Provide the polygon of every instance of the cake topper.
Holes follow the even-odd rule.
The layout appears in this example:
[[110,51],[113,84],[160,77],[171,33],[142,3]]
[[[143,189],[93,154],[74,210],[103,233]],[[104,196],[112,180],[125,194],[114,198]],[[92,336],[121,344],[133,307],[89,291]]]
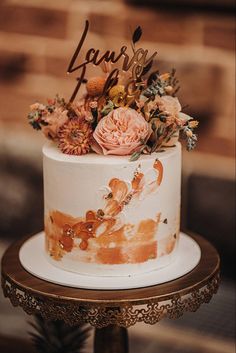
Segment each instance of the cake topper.
[[[81,50],[85,42],[90,23],[86,20],[84,29],[76,49],[70,61],[68,68],[68,73],[77,72],[77,84],[71,97],[68,101],[56,95],[55,99],[49,100],[47,104],[36,103],[30,106],[31,111],[28,115],[29,122],[34,128],[43,132],[45,136],[55,142],[64,154],[81,155],[93,152],[105,155],[126,155],[133,161],[137,160],[141,154],[149,154],[162,151],[175,145],[180,138],[184,138],[187,142],[187,150],[191,150],[196,146],[197,136],[193,131],[198,125],[198,121],[182,112],[181,104],[176,96],[180,86],[174,70],[162,74],[157,70],[149,73],[153,65],[157,52],[149,55],[148,51],[141,48],[136,48],[136,43],[141,39],[142,30],[139,25],[133,33],[131,41],[132,55],[126,46],[121,46],[119,53],[109,50],[101,54],[100,49],[90,48],[86,53],[81,59]],[[86,78],[87,68],[90,64],[95,65],[100,71],[97,76]],[[86,84],[86,93],[77,99],[77,94],[82,83]]]
[[[148,58],[148,49],[144,50],[143,48],[135,49],[134,44],[141,38],[142,32],[141,27],[137,27],[133,35],[132,39],[133,47],[132,45],[133,53],[132,57],[129,56],[127,52],[127,46],[121,46],[120,51],[117,55],[115,51],[107,50],[104,54],[100,54],[100,50],[98,49],[90,48],[86,53],[84,60],[82,63],[75,65],[77,59],[79,59],[79,55],[86,38],[89,28],[89,22],[90,21],[86,20],[84,30],[82,34],[81,38],[75,51],[71,59],[67,72],[69,74],[78,70],[81,70],[80,75],[77,79],[78,82],[74,91],[70,99],[70,102],[73,102],[77,94],[82,83],[86,82],[85,77],[86,72],[86,68],[88,64],[92,64],[98,66],[104,63],[115,63],[122,62],[122,70],[126,72],[131,70],[132,74],[132,78],[134,82],[138,81],[140,79],[144,69],[151,63],[157,54],[157,52],[155,52]],[[112,70],[110,74],[107,78],[104,87],[103,93],[104,95],[108,89],[112,87],[112,82],[118,78],[119,72],[121,70],[117,69]]]

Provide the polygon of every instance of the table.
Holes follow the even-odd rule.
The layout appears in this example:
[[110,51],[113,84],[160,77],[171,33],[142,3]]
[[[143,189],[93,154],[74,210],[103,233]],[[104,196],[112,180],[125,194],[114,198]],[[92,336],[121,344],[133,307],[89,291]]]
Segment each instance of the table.
[[[27,314],[40,314],[45,320],[63,320],[66,324],[73,325],[88,323],[95,328],[94,353],[128,353],[128,337],[127,328],[139,322],[144,322],[148,324],[154,324],[165,318],[178,318],[187,311],[195,312],[203,303],[208,303],[217,291],[219,284],[220,259],[216,250],[208,241],[198,235],[191,234],[192,238],[198,243],[201,249],[201,258],[199,264],[189,273],[178,279],[162,284],[139,289],[119,290],[91,290],[71,288],[44,281],[30,274],[21,266],[18,255],[20,247],[27,238],[22,239],[10,246],[2,258],[2,286],[5,297],[8,297],[13,305],[22,307]],[[107,342],[113,342],[109,346]]]

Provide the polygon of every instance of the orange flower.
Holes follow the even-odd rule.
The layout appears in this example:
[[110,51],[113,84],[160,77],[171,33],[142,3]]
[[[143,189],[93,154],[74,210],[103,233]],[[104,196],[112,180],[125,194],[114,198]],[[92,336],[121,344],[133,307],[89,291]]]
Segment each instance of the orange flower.
[[85,121],[77,119],[71,119],[60,128],[59,133],[59,147],[63,153],[67,154],[76,155],[80,155],[89,153],[92,136],[92,129],[89,123]]
[[105,85],[106,79],[105,77],[93,77],[89,79],[86,85],[86,88],[89,96],[95,97],[100,95],[104,92],[103,91]]

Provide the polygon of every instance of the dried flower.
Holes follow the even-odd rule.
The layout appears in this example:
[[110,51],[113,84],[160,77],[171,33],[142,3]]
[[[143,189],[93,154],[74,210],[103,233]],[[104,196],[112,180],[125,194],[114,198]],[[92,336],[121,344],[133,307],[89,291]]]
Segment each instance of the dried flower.
[[195,120],[191,120],[191,122],[190,120],[188,124],[189,128],[191,128],[192,129],[197,127],[199,123],[199,122]]
[[89,79],[86,85],[86,88],[89,96],[95,97],[100,95],[103,93],[104,85],[105,87],[106,78],[102,77],[94,77],[90,79]]
[[193,150],[196,146],[197,140],[197,136],[196,134],[192,134],[192,136],[187,138],[187,151],[189,151]]
[[193,132],[189,129],[187,129],[186,132],[186,136],[188,137],[192,137],[193,136]]
[[92,109],[97,109],[98,105],[97,101],[94,100],[89,103],[89,107]]
[[89,122],[90,122],[94,119],[93,118],[90,107],[89,106],[84,98],[81,99],[73,102],[70,106],[70,112],[69,114],[71,118],[77,118],[81,120],[85,120]]
[[[86,83],[87,93],[82,99],[68,103],[57,95],[54,100],[49,100],[47,105],[36,103],[30,107],[31,111],[28,116],[29,122],[35,129],[40,130],[50,139],[59,140],[59,146],[64,153],[79,155],[88,153],[91,148],[97,153],[120,155],[132,155],[130,160],[137,160],[141,154],[148,154],[159,150],[164,146],[173,146],[178,141],[179,135],[187,139],[187,149],[192,150],[196,144],[197,138],[193,130],[198,126],[198,122],[188,115],[181,112],[181,104],[175,95],[179,88],[178,81],[175,75],[175,70],[162,74],[157,71],[152,72],[149,77],[141,78],[151,69],[152,61],[145,67],[139,80],[134,80],[131,69],[123,72],[110,82],[110,86],[104,91],[106,80],[111,69],[110,63],[103,62],[104,77],[92,77]],[[140,33],[138,28],[134,37],[138,39]]]
[[28,115],[29,122],[33,128],[38,130],[42,129],[42,130],[46,137],[53,140],[57,139],[58,130],[68,119],[67,113],[68,113],[66,106],[65,100],[57,95],[54,100],[48,100],[48,104],[44,105],[40,103],[35,103],[30,106],[30,112]]
[[64,125],[67,122],[68,118],[67,113],[68,111],[60,107],[56,107],[54,111],[50,114],[48,113],[43,119],[44,121],[47,125],[41,127],[42,131],[46,137],[50,139],[55,140],[58,138],[58,134],[60,127]]
[[175,70],[173,70],[169,73],[167,73],[160,75],[158,71],[152,73],[149,77],[147,81],[147,86],[142,93],[145,97],[154,99],[156,96],[160,96],[160,97],[166,94],[170,94],[173,95],[179,90],[178,81],[175,76]]
[[44,105],[40,103],[36,103],[38,102],[35,103],[31,105],[30,106],[30,110],[33,111],[39,110],[42,111],[46,109],[45,105]]
[[169,94],[173,91],[173,87],[169,85],[170,86],[167,86],[164,88],[166,93]]
[[170,73],[166,72],[168,73],[161,74],[160,77],[161,80],[164,81],[168,80],[170,77]]
[[181,106],[177,97],[174,97],[166,95],[157,99],[156,102],[160,111],[162,111],[166,112],[171,116],[177,116],[177,115],[181,110]]
[[123,96],[125,92],[125,89],[123,85],[116,85],[112,87],[109,91],[109,98],[112,100],[118,96]]
[[85,154],[89,152],[92,138],[92,129],[89,123],[85,121],[78,119],[71,119],[60,128],[59,133],[59,147],[63,153],[67,154],[76,155],[80,155]]

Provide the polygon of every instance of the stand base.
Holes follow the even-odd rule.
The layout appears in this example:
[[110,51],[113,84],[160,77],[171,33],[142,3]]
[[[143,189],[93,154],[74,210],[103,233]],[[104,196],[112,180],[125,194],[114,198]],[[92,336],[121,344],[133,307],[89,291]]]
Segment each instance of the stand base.
[[65,271],[51,264],[47,259],[44,253],[44,233],[40,233],[28,239],[21,247],[19,254],[20,261],[22,265],[28,272],[37,277],[46,281],[62,285],[76,288],[110,290],[140,288],[160,284],[174,280],[185,275],[198,265],[201,257],[201,251],[197,242],[187,235],[183,233],[180,234],[178,253],[178,258],[172,263],[169,266],[143,274],[127,277],[99,277],[83,275]]
[[94,353],[128,353],[129,348],[128,339],[128,333],[127,329],[123,327],[119,327],[118,325],[110,325],[108,326],[100,329],[96,329],[95,333],[94,344]]

